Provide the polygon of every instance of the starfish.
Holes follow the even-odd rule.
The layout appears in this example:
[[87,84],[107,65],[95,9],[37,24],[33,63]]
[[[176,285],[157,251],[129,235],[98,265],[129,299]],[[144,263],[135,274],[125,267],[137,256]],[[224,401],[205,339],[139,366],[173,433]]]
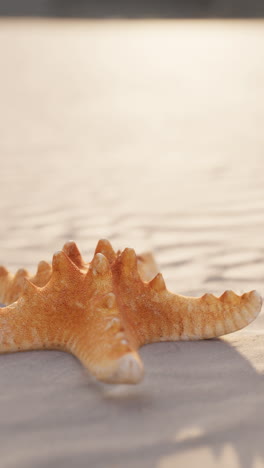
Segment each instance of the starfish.
[[69,352],[76,356],[96,379],[109,383],[137,383],[143,378],[144,368],[138,353],[139,348],[148,343],[164,341],[209,339],[233,332],[246,326],[255,319],[261,309],[262,299],[255,290],[240,296],[231,291],[226,291],[219,299],[210,293],[197,298],[173,294],[167,290],[163,277],[159,272],[151,281],[149,276],[154,276],[156,269],[152,256],[137,256],[133,249],[127,248],[121,252],[115,252],[108,240],[100,240],[90,263],[84,261],[75,243],[70,241],[64,245],[63,250],[54,254],[51,266],[45,262],[40,262],[37,272],[33,277],[25,270],[19,270],[14,276],[3,267],[0,268],[0,302],[8,305],[0,310],[0,353],[40,349],[57,349]]

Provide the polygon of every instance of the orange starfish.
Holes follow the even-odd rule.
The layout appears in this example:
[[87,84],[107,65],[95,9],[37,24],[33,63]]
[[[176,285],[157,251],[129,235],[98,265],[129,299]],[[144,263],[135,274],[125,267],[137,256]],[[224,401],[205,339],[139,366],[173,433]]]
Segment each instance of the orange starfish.
[[0,268],[0,300],[8,306],[0,310],[0,352],[5,353],[25,350],[42,349],[59,349],[73,353],[97,379],[111,383],[138,383],[144,375],[143,366],[137,351],[144,344],[163,341],[207,339],[233,332],[248,325],[260,313],[262,301],[258,293],[254,291],[239,296],[228,290],[219,299],[209,293],[199,298],[187,297],[173,294],[167,290],[162,276],[159,272],[151,281],[144,281],[156,269],[151,257],[137,257],[133,249],[126,249],[122,252],[115,253],[110,243],[105,240],[100,240],[91,263],[85,263],[75,243],[69,241],[62,250],[53,256],[52,266],[45,262],[39,263],[37,274],[31,278],[26,270],[19,270],[14,277],[4,268]]

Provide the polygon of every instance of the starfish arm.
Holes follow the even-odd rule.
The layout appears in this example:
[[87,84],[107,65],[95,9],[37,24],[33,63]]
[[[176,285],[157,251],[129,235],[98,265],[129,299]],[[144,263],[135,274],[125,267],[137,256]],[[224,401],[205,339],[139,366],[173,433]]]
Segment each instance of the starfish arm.
[[[20,298],[17,302],[15,302],[10,305],[0,309],[0,353],[6,353],[31,350],[44,349],[49,348],[50,339],[54,330],[52,330],[52,324],[48,323],[44,316],[38,313],[30,314],[28,308],[24,301],[24,298]],[[30,288],[35,296],[34,286],[31,282],[27,290]]]
[[[142,380],[144,373],[143,365],[137,352],[130,344],[123,327],[117,307],[114,294],[110,293],[89,304],[89,314],[76,321],[70,322],[66,320],[63,324],[59,318],[51,321],[48,313],[36,314],[29,313],[28,307],[22,297],[16,302],[0,310],[0,353],[9,353],[21,351],[49,349],[57,349],[71,353],[76,356],[94,377],[106,383],[137,383]],[[33,284],[29,283],[31,291],[30,297],[32,301],[32,293],[37,296],[39,305],[39,296]]]
[[135,384],[142,380],[144,373],[143,365],[139,356],[136,350],[130,342],[130,337],[126,332],[117,305],[114,293],[109,293],[101,297],[93,299],[89,304],[89,315],[84,315],[81,322],[77,328],[72,327],[69,338],[67,342],[67,350],[77,357],[93,376],[99,380],[108,383],[126,383]]
[[145,335],[146,342],[174,340],[196,340],[207,339],[217,337],[234,332],[245,327],[255,319],[261,310],[262,301],[261,297],[255,290],[240,296],[231,291],[226,291],[222,296],[218,298],[211,294],[206,294],[199,298],[187,297],[179,295],[175,295],[166,290],[160,293],[159,299],[163,299],[157,302],[157,296],[153,290],[153,284],[151,287],[149,304],[152,304],[153,315],[155,318],[155,328],[151,322],[150,316],[146,316],[151,332]]
[[135,384],[141,381],[144,375],[144,370],[142,362],[136,350],[130,348],[128,341],[124,338],[118,342],[110,341],[110,337],[105,336],[101,333],[94,336],[92,340],[87,341],[88,333],[86,336],[72,335],[66,350],[76,356],[83,365],[96,379],[106,383],[125,384]]
[[206,294],[200,298],[187,297],[173,294],[167,290],[163,277],[160,273],[149,283],[143,282],[139,274],[136,261],[136,255],[133,249],[125,249],[117,260],[113,269],[117,294],[119,298],[121,310],[125,310],[126,318],[128,325],[136,337],[138,347],[151,342],[181,340],[194,340],[218,337],[238,330],[246,326],[255,319],[261,310],[262,300],[259,294],[254,291],[239,296],[231,291],[226,291],[219,299],[211,294]]

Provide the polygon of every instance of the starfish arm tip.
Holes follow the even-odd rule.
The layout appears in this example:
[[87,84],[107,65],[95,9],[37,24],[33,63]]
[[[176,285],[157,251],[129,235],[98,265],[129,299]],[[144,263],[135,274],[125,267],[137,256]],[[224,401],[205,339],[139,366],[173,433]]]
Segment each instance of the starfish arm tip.
[[100,379],[106,383],[115,384],[136,384],[142,381],[144,374],[144,368],[142,363],[139,357],[133,352],[129,352],[124,355],[116,360],[112,373],[105,377]]
[[261,310],[263,301],[262,296],[255,290],[254,290],[249,293],[248,292],[249,301],[251,308],[252,309],[254,318],[257,317]]

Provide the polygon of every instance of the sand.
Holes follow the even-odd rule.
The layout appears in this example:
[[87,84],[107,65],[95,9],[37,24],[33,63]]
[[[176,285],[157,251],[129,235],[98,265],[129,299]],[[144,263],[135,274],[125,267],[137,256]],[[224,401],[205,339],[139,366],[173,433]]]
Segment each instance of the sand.
[[[1,20],[0,25],[0,157],[1,165],[0,210],[2,221],[0,235],[0,262],[13,271],[22,266],[34,271],[39,260],[47,260],[69,239],[76,240],[88,260],[99,238],[108,237],[116,248],[131,246],[138,251],[153,250],[171,291],[199,296],[205,292],[220,294],[227,288],[240,292],[256,289],[264,296],[264,104],[264,22],[170,21],[113,21]],[[137,386],[107,386],[93,381],[73,356],[55,351],[32,352],[0,356],[0,430],[1,468],[141,467],[148,468],[195,467],[258,468],[264,465],[263,425],[264,413],[264,317],[262,313],[249,328],[219,340],[187,343],[162,343],[145,346],[140,352],[146,367],[145,381]]]

